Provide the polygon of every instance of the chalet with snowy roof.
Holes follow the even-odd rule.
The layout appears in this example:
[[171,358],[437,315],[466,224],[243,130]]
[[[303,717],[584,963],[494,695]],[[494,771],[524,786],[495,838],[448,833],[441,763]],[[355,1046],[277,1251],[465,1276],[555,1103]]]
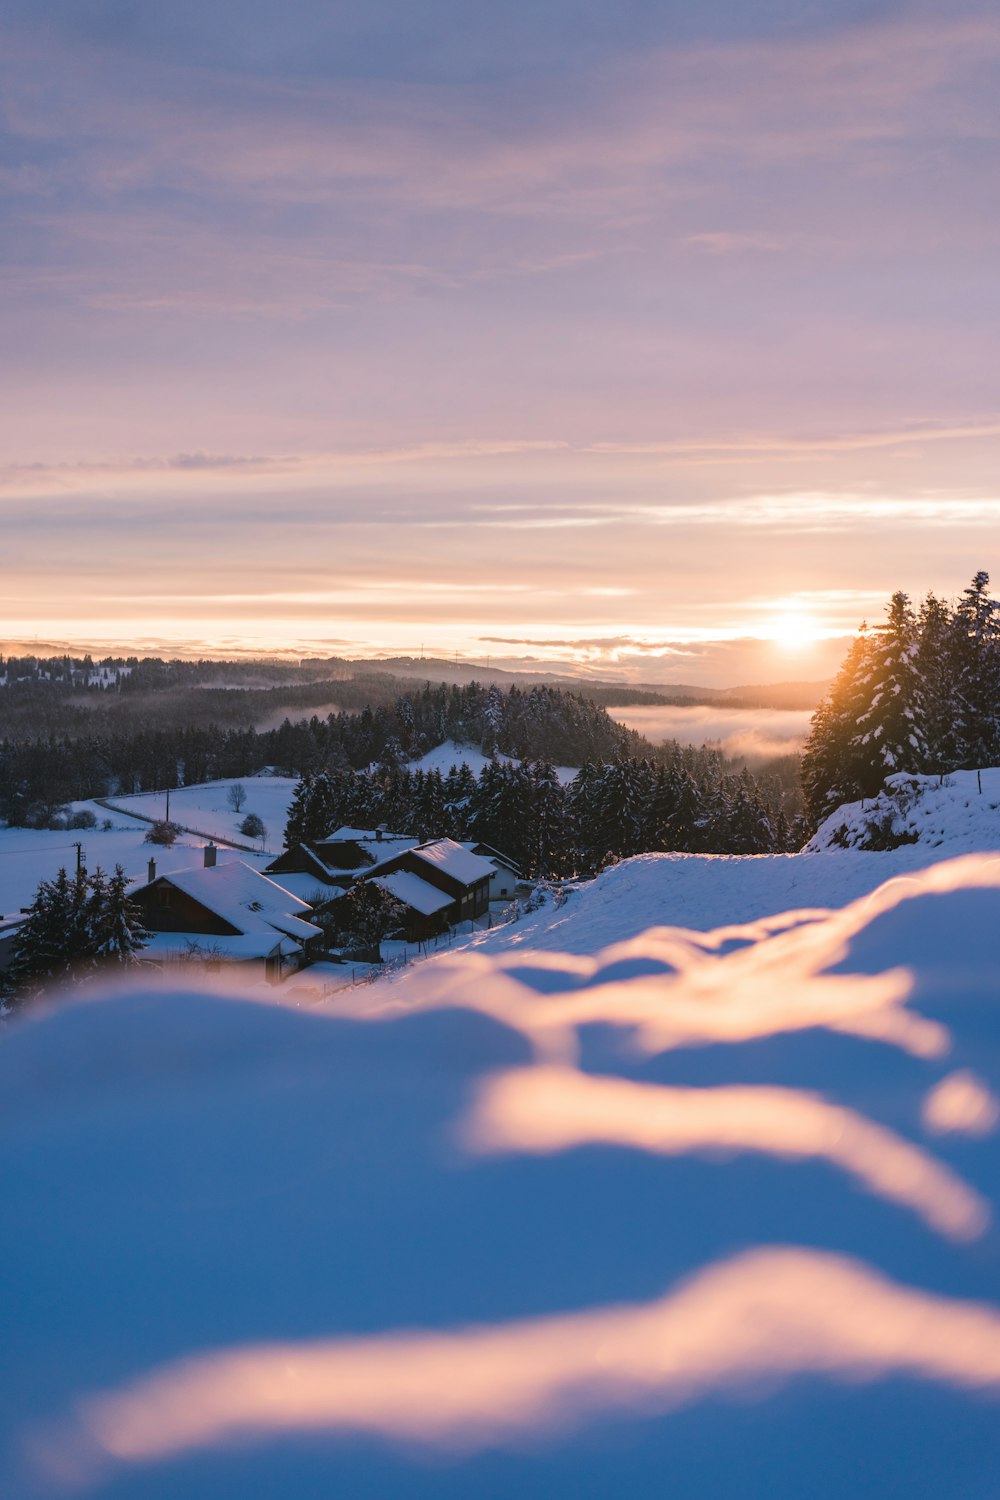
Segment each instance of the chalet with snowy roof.
[[158,875],[151,859],[148,882],[129,894],[141,911],[145,926],[153,935],[142,956],[144,961],[159,963],[188,959],[214,961],[262,961],[269,978],[278,979],[283,968],[297,964],[321,937],[321,930],[309,920],[310,906],[239,859],[219,864],[214,844],[205,847],[203,864]]
[[445,838],[429,841],[391,855],[364,871],[359,878],[376,883],[407,907],[406,934],[409,940],[416,941],[485,914],[488,910],[490,881],[495,868],[488,860],[469,851],[453,840]]
[[[297,844],[273,860],[266,868],[267,876],[315,908],[335,899],[359,877],[401,854],[439,841],[422,841],[413,835],[387,832],[383,826],[371,831],[344,826],[324,840]],[[487,901],[511,898],[521,874],[519,867],[505,855],[482,842],[466,841],[456,845],[466,852],[489,860],[492,866]]]
[[315,906],[330,900],[349,887],[359,875],[386,857],[418,845],[421,841],[417,836],[387,832],[383,827],[370,831],[343,826],[323,840],[296,844],[274,859],[266,868],[265,873],[299,898]]

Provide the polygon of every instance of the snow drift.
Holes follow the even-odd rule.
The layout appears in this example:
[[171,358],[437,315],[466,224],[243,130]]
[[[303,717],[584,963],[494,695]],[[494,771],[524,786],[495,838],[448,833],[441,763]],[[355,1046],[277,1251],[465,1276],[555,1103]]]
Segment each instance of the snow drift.
[[218,987],[139,986],[59,1004],[11,1026],[0,1047],[0,1164],[5,1446],[0,1491],[20,1498],[69,1493],[135,1500],[342,1494],[401,1497],[679,1495],[690,1497],[977,1497],[995,1490],[1000,1399],[1000,1262],[996,1229],[1000,1175],[1000,1005],[995,940],[1000,913],[1000,856],[972,856],[908,874],[841,908],[762,916],[715,931],[656,927],[596,953],[471,946],[320,1009]]
[[956,772],[941,777],[901,773],[888,777],[878,797],[842,805],[825,819],[806,847],[806,852],[840,849],[889,850],[909,843],[950,853],[1000,848],[1000,768]]

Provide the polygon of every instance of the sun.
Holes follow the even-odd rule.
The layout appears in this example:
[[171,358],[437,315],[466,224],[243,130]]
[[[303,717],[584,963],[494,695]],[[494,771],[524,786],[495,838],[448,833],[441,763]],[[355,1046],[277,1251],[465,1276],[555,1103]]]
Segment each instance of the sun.
[[775,617],[769,626],[768,635],[781,649],[792,652],[802,650],[811,645],[818,639],[818,629],[815,621],[805,614],[794,612],[787,612]]

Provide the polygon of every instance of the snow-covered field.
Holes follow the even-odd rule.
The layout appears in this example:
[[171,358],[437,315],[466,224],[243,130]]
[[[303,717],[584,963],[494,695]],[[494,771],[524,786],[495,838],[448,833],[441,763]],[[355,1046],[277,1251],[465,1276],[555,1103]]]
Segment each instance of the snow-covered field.
[[[290,802],[296,785],[296,779],[273,776],[255,776],[244,778],[228,778],[172,790],[169,795],[171,820],[214,838],[223,838],[246,844],[252,842],[239,832],[240,825],[250,812],[262,818],[267,830],[267,848],[280,851]],[[164,818],[166,809],[166,795],[161,791],[109,799],[115,808],[153,819]],[[235,785],[243,786],[247,799],[240,813],[234,812],[228,801],[230,790]]]
[[[909,847],[884,856],[844,853],[771,860],[640,859],[618,867],[565,903],[383,983],[316,1004],[277,990],[134,986],[12,1023],[0,1043],[0,1254],[3,1309],[0,1493],[21,1499],[81,1494],[115,1500],[390,1497],[394,1500],[571,1500],[615,1496],[758,1500],[988,1500],[1000,1485],[1000,989],[995,935],[1000,924],[1000,853],[941,863],[919,873]],[[846,894],[894,871],[902,876],[854,902]],[[787,901],[840,909],[782,917]],[[729,930],[704,931],[716,911]]]
[[[74,840],[83,844],[85,863],[92,870],[99,866],[109,873],[120,863],[128,876],[146,879],[148,860],[154,857],[159,874],[201,862],[205,839],[183,834],[172,847],[155,847],[144,842],[149,825],[92,803],[73,803],[73,809],[90,808],[100,822],[97,829],[55,831],[0,827],[0,914],[12,914],[31,902],[40,882],[52,878],[61,865],[73,871],[77,856]],[[240,858],[262,870],[271,857],[220,848],[218,859]],[[99,825],[107,818],[116,826],[106,831]]]
[[[225,779],[174,790],[170,794],[170,820],[197,832],[181,835],[173,847],[153,847],[144,841],[151,822],[166,815],[165,793],[159,792],[111,798],[109,808],[92,801],[73,802],[71,811],[92,811],[98,826],[93,829],[52,831],[0,827],[0,914],[12,914],[30,903],[41,880],[53,878],[60,866],[75,868],[77,839],[83,844],[86,865],[110,871],[120,863],[130,877],[145,879],[149,857],[154,857],[160,874],[199,862],[206,839],[230,839],[244,847],[239,852],[220,849],[219,859],[239,858],[261,870],[282,846],[288,806],[296,784],[293,779],[269,776]],[[239,833],[239,824],[252,811],[262,818],[268,832],[264,848]],[[246,803],[238,815],[228,804],[229,789],[237,783],[246,790]],[[110,819],[114,827],[106,831],[102,825]]]

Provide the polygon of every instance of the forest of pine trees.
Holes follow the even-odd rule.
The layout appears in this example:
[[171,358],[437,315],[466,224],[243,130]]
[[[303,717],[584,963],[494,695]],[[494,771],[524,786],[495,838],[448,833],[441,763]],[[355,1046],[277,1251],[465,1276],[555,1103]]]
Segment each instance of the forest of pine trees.
[[300,719],[266,731],[215,725],[120,732],[115,730],[0,740],[0,820],[15,826],[46,827],[68,801],[176,787],[222,778],[251,776],[265,766],[299,778],[309,772],[402,767],[448,739],[524,760],[542,760],[557,764],[610,763],[620,758],[646,759],[668,768],[680,764],[699,780],[722,773],[723,760],[717,751],[682,748],[675,743],[654,747],[584,697],[544,686],[504,689],[474,683],[464,686],[430,685],[401,696],[391,705]]
[[826,701],[817,710],[803,756],[802,781],[809,820],[813,828],[841,804],[876,795],[887,776],[900,772],[942,774],[955,770],[980,768],[1000,764],[1000,605],[988,595],[989,574],[979,571],[953,607],[930,594],[915,611],[905,593],[893,594],[884,624],[870,631],[864,626],[851,645]]
[[285,834],[285,846],[322,839],[341,825],[370,828],[380,825],[424,839],[444,836],[481,841],[512,857],[529,877],[591,875],[612,859],[659,851],[754,854],[789,850],[795,842],[781,808],[780,787],[759,784],[747,771],[729,774],[707,754],[698,779],[680,761],[668,766],[643,758],[618,757],[606,762],[588,761],[569,785],[563,788],[550,761],[538,760],[520,764],[494,759],[476,777],[466,765],[453,767],[448,775],[400,766],[359,774],[342,769],[307,774],[295,789]]

